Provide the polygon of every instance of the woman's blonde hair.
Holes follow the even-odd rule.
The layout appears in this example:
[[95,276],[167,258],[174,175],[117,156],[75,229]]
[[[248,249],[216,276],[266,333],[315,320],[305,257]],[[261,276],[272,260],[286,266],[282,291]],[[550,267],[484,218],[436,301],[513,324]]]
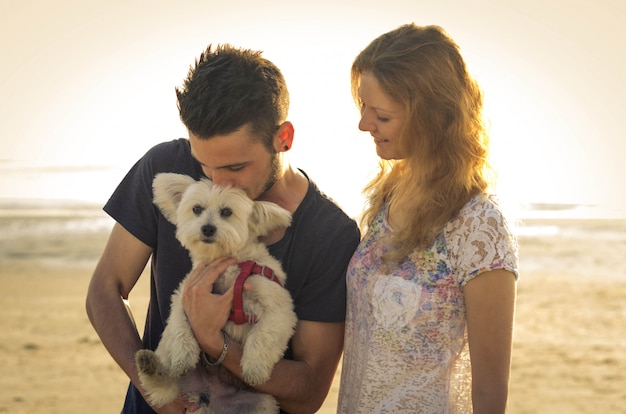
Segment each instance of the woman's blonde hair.
[[482,114],[482,92],[468,72],[458,46],[443,29],[437,26],[420,26],[408,24],[382,35],[370,43],[356,58],[351,69],[351,86],[354,99],[359,102],[358,91],[361,75],[365,70],[372,73],[385,93],[405,107],[406,121],[398,139],[408,155],[403,160],[380,161],[380,169],[377,175],[363,190],[369,202],[361,220],[362,227],[367,227],[386,202],[393,213],[393,231],[389,237],[393,247],[385,259],[395,261],[400,260],[416,248],[429,246],[446,223],[474,196],[489,189],[492,176],[488,161],[488,138]]

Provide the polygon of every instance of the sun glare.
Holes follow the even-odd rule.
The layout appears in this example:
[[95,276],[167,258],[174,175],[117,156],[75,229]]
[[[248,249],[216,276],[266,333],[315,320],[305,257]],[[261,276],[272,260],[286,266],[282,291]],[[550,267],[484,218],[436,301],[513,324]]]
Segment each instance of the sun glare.
[[[485,93],[485,109],[491,125],[493,163],[500,172],[499,193],[513,201],[620,205],[626,216],[626,196],[615,190],[616,177],[623,177],[623,130],[616,120],[623,116],[623,64],[616,60],[609,42],[596,31],[585,36],[572,31],[572,24],[551,19],[552,8],[537,16],[531,7],[520,3],[516,11],[493,4],[493,15],[480,27],[457,19],[438,7],[380,11],[366,1],[358,11],[348,5],[338,5],[331,11],[310,5],[296,11],[286,6],[282,13],[274,13],[271,28],[259,16],[268,11],[255,3],[244,16],[235,9],[213,10],[200,24],[195,20],[173,25],[165,8],[145,10],[137,5],[121,2],[93,8],[83,5],[47,25],[42,17],[29,19],[27,12],[15,12],[1,33],[6,34],[26,26],[30,35],[19,48],[12,43],[3,45],[8,63],[1,70],[0,86],[6,99],[0,104],[4,121],[0,128],[3,161],[0,167],[6,175],[15,177],[15,182],[0,184],[0,197],[33,197],[43,194],[59,198],[81,197],[76,180],[62,176],[58,167],[100,168],[86,173],[95,188],[112,189],[122,174],[153,144],[187,135],[177,115],[174,88],[181,83],[193,61],[208,44],[227,43],[260,50],[283,70],[291,93],[290,119],[296,128],[296,140],[290,156],[296,166],[304,168],[328,193],[355,214],[362,209],[361,190],[378,161],[370,137],[357,129],[358,115],[350,95],[349,70],[353,57],[376,36],[405,22],[442,24],[456,40]],[[573,48],[593,42],[599,45],[594,56],[582,61],[574,59]],[[180,4],[180,13],[203,14],[195,2]],[[111,30],[109,24],[114,17],[120,19],[120,30]],[[593,83],[578,81],[588,74],[599,74]],[[533,32],[519,30],[534,21]],[[492,36],[493,32],[502,32],[502,39]],[[616,31],[616,25],[606,25],[607,30]],[[568,10],[567,17],[581,19]],[[133,18],[142,14],[141,25]],[[358,12],[360,19],[347,19]],[[560,33],[558,26],[571,32]]]

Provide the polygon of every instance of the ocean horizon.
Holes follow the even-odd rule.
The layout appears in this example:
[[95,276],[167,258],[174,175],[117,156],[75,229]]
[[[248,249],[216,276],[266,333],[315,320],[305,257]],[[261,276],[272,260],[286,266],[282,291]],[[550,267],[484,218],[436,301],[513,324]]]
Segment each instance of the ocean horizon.
[[[520,246],[520,274],[539,272],[571,275],[577,277],[585,277],[601,275],[608,280],[612,278],[626,279],[626,262],[622,261],[626,249],[626,218],[605,216],[587,213],[593,207],[587,206],[541,204],[529,206],[526,216],[520,216],[511,224]],[[0,262],[5,259],[44,260],[60,263],[95,263],[101,252],[114,222],[102,209],[102,204],[77,200],[31,200],[0,199]],[[71,248],[70,239],[86,240],[83,246],[78,250]]]
[[[0,197],[0,217],[43,216],[88,216],[99,215],[107,200],[67,199],[37,198],[20,198]],[[556,220],[577,219],[605,219],[626,220],[626,211],[616,208],[615,209],[605,206],[586,204],[542,203],[531,203],[505,204],[505,210],[514,218],[521,220],[547,220],[552,219]]]

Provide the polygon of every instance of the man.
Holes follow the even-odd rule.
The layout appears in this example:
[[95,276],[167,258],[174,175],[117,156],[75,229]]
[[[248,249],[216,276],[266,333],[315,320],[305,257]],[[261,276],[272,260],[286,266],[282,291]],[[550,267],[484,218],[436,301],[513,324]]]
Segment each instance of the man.
[[[129,171],[103,209],[116,220],[104,251],[92,277],[86,301],[88,315],[105,347],[131,380],[123,413],[152,413],[156,411],[145,402],[134,361],[135,352],[142,348],[155,349],[169,314],[170,296],[184,276],[192,270],[189,255],[175,238],[175,229],[152,203],[152,179],[159,172],[183,173],[196,178],[207,177],[216,184],[241,188],[252,198],[274,202],[293,213],[292,226],[269,234],[265,240],[273,256],[280,260],[287,274],[287,287],[293,298],[298,324],[284,358],[275,367],[269,381],[256,387],[259,391],[273,394],[284,412],[303,413],[316,411],[323,403],[333,379],[343,346],[345,307],[345,270],[360,237],[356,223],[348,217],[309,180],[305,173],[290,166],[284,155],[292,146],[295,128],[287,119],[289,99],[285,82],[279,70],[258,52],[222,45],[213,50],[210,45],[195,63],[177,94],[180,116],[189,133],[189,139],[180,139],[155,146]],[[241,379],[240,361],[241,345],[232,342],[225,353],[224,338],[221,332],[232,304],[232,291],[222,296],[211,294],[212,283],[232,261],[224,258],[194,269],[189,286],[183,294],[183,304],[196,338],[205,353]],[[136,283],[151,256],[151,297],[142,341],[123,303]],[[197,408],[181,398],[173,403],[158,409],[158,413],[182,413]]]

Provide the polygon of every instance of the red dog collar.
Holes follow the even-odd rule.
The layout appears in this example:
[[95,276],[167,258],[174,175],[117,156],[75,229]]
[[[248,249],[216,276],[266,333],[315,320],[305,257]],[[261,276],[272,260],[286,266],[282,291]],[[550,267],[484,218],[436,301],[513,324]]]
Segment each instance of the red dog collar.
[[243,286],[248,277],[252,275],[261,275],[277,283],[282,286],[272,269],[268,267],[259,265],[255,261],[249,260],[238,264],[240,272],[236,279],[234,289],[233,307],[229,319],[236,324],[251,323],[256,323],[257,319],[256,315],[249,315],[244,313],[243,306]]

